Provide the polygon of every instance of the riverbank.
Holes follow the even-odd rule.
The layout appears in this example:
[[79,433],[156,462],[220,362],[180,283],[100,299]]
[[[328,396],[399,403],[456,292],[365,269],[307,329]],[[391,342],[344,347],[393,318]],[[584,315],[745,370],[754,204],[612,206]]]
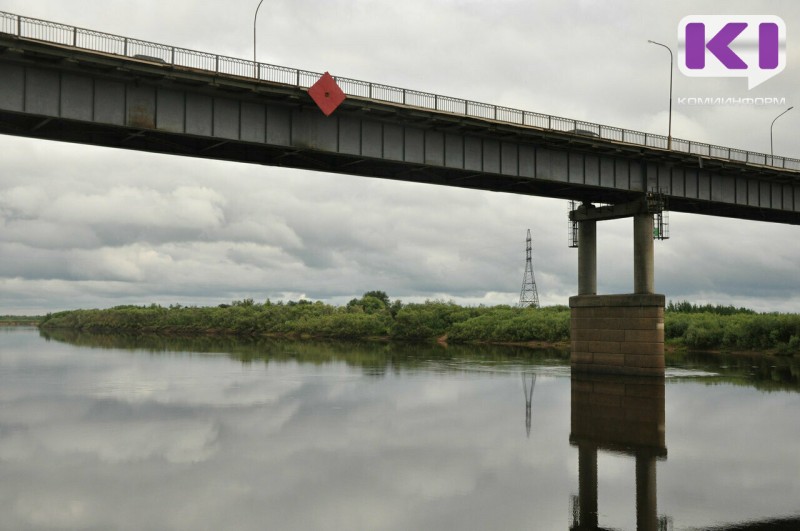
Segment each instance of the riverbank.
[[0,327],[7,326],[5,327],[16,326],[38,326],[41,321],[43,320],[43,316],[0,316]]
[[[215,355],[223,354],[246,363],[296,362],[318,364],[342,361],[353,367],[362,367],[371,374],[383,374],[401,367],[412,369],[446,361],[482,367],[497,363],[505,369],[527,363],[564,369],[562,374],[568,374],[571,356],[568,342],[555,344],[542,342],[448,344],[436,341],[411,342],[374,338],[367,340],[296,338],[210,334],[198,335],[169,335],[165,334],[84,332],[68,329],[51,329],[38,332],[48,341],[58,341],[81,347],[146,351],[151,353],[176,352],[194,352]],[[681,369],[690,368],[705,372],[708,383],[724,382],[752,386],[766,390],[798,390],[800,383],[800,356],[773,357],[760,352],[738,352],[734,354],[718,351],[714,353],[668,349],[665,361],[668,368]],[[682,378],[680,370],[671,377]],[[309,356],[309,350],[317,353]]]
[[[136,334],[151,333],[166,335],[219,335],[267,337],[333,339],[369,339],[387,341],[444,341],[449,344],[481,343],[553,348],[569,348],[570,332],[570,311],[568,307],[520,308],[508,306],[478,307],[463,307],[449,302],[437,301],[409,304],[391,300],[382,292],[370,292],[344,306],[333,306],[319,302],[301,301],[256,303],[249,299],[215,307],[151,306],[121,306],[104,310],[75,310],[46,315],[40,322],[42,329],[68,329],[91,332]],[[789,356],[800,353],[800,314],[759,314],[744,308],[697,306],[686,303],[674,305],[671,301],[665,312],[665,339],[668,352],[694,351],[757,352]]]

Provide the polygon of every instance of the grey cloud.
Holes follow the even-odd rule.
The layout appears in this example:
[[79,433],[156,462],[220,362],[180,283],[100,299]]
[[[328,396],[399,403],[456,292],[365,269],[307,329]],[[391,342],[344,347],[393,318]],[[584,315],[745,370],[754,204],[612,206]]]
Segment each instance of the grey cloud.
[[[121,302],[222,302],[241,297],[276,298],[288,293],[341,302],[372,288],[409,300],[439,297],[468,302],[514,303],[523,275],[525,229],[534,234],[534,265],[543,303],[562,304],[576,289],[576,252],[567,248],[566,202],[369,179],[3,137],[4,170],[0,178],[0,240],[3,246],[0,283],[3,311],[41,312],[79,305],[108,306]],[[646,39],[675,44],[676,23],[687,14],[719,9],[713,4],[682,1],[646,7],[638,4],[580,2],[567,11],[561,2],[505,1],[490,5],[478,2],[298,2],[279,0],[263,4],[258,20],[260,60],[519,108],[660,133],[666,132],[668,56]],[[794,272],[796,228],[736,222],[675,215],[672,240],[656,243],[656,287],[670,297],[717,297],[780,310],[796,309],[799,284]],[[6,1],[4,10],[159,42],[247,58],[252,57],[252,2],[238,1],[219,6],[145,0],[133,11],[123,2]],[[673,136],[743,148],[767,151],[773,107],[696,107],[673,105]],[[600,225],[599,285],[602,292],[631,291],[630,224]],[[690,80],[675,71],[675,97],[701,95],[747,96],[743,80]],[[798,73],[790,68],[755,90],[754,95],[792,97]],[[778,125],[775,146],[778,153],[792,154],[800,115],[787,114]],[[800,22],[797,6],[787,1],[767,6],[791,25]],[[753,10],[752,2],[732,2],[728,8]],[[728,234],[717,245],[707,233]]]
[[85,194],[67,193],[56,198],[40,213],[42,217],[69,222],[107,224],[124,223],[149,226],[157,226],[166,225],[171,227],[204,229],[218,226],[223,220],[224,200],[221,195],[207,188],[177,187],[166,196],[154,190],[126,186],[110,188],[102,194]]

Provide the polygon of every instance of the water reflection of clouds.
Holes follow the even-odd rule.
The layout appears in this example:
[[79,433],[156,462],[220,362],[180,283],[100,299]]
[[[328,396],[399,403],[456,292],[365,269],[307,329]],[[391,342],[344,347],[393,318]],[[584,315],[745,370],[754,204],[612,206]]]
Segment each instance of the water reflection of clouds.
[[463,394],[476,392],[472,386],[464,385],[462,381],[432,380],[418,380],[416,385],[397,396],[395,402],[397,410],[401,412],[411,412],[422,409],[437,409],[444,405],[457,405]]
[[[683,508],[697,507],[688,511],[702,515],[701,522],[708,524],[770,518],[799,512],[800,488],[800,465],[796,446],[792,442],[800,439],[800,404],[797,393],[780,392],[764,393],[748,387],[727,384],[705,385],[699,381],[691,385],[667,386],[667,442],[670,449],[670,458],[660,470],[660,483],[670,490],[663,493],[664,503],[676,516],[686,512]],[[794,506],[787,504],[787,500],[794,500]]]
[[169,463],[194,463],[209,459],[218,449],[218,428],[213,421],[192,419],[166,420],[142,419],[126,419],[122,421],[95,423],[90,421],[80,422],[71,422],[61,425],[53,425],[35,436],[43,444],[44,450],[55,456],[70,454],[95,454],[99,461],[112,463],[135,462],[150,459],[162,459]]
[[230,360],[223,358],[217,359],[211,358],[199,363],[187,363],[178,359],[161,360],[151,359],[143,363],[111,365],[102,373],[93,375],[92,394],[102,398],[112,398],[129,402],[153,401],[170,404],[205,405],[220,407],[252,405],[274,403],[303,386],[303,380],[290,378],[297,372],[295,367],[279,365],[269,369],[277,374],[270,386],[263,385],[264,375],[262,370],[231,370]]
[[[519,373],[456,373],[395,370],[378,379],[361,377],[360,369],[343,364],[303,365],[293,362],[245,365],[222,357],[162,356],[111,350],[93,351],[38,341],[36,354],[1,356],[0,459],[0,509],[9,528],[148,529],[473,529],[568,528],[568,496],[577,489],[577,454],[570,445],[570,381],[553,375],[536,378],[530,439],[524,427],[525,403]],[[798,408],[798,396],[785,393],[762,394],[744,387],[706,387],[702,383],[667,383],[667,441],[671,458],[659,464],[659,512],[674,515],[676,526],[708,524],[705,516],[731,512],[730,496],[741,502],[740,517],[778,514],[800,497],[793,475],[775,468],[799,463],[790,445],[771,445],[769,437],[793,441],[800,435],[798,426],[770,423],[770,412]],[[608,520],[626,527],[634,513],[631,507],[631,463],[616,457],[600,461],[604,512],[629,517]],[[739,464],[742,454],[776,454],[784,464],[778,466],[766,455]],[[699,503],[712,508],[694,513],[688,506]],[[742,426],[736,437],[726,436],[736,422]]]

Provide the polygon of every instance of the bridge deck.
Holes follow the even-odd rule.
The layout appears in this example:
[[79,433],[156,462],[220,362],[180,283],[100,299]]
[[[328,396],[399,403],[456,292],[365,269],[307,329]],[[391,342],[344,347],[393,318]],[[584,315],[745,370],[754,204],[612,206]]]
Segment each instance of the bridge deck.
[[626,201],[654,187],[667,192],[670,210],[800,224],[800,161],[674,139],[672,151],[665,149],[666,137],[353,80],[337,78],[349,98],[331,118],[324,118],[305,92],[320,74],[203,53],[0,13],[0,133],[134,149],[533,195],[610,203]]

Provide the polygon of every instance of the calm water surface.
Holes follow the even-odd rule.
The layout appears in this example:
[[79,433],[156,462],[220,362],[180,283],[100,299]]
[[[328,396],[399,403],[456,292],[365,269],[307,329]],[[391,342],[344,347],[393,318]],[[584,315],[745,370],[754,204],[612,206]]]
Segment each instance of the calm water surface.
[[782,529],[800,528],[800,368],[787,360],[766,363],[740,358],[725,360],[690,357],[668,371],[665,381],[648,382],[572,379],[562,353],[523,350],[263,342],[65,337],[46,338],[34,329],[0,329],[0,530],[85,530],[331,530],[568,529],[580,524],[619,529],[734,529],[782,522]]

